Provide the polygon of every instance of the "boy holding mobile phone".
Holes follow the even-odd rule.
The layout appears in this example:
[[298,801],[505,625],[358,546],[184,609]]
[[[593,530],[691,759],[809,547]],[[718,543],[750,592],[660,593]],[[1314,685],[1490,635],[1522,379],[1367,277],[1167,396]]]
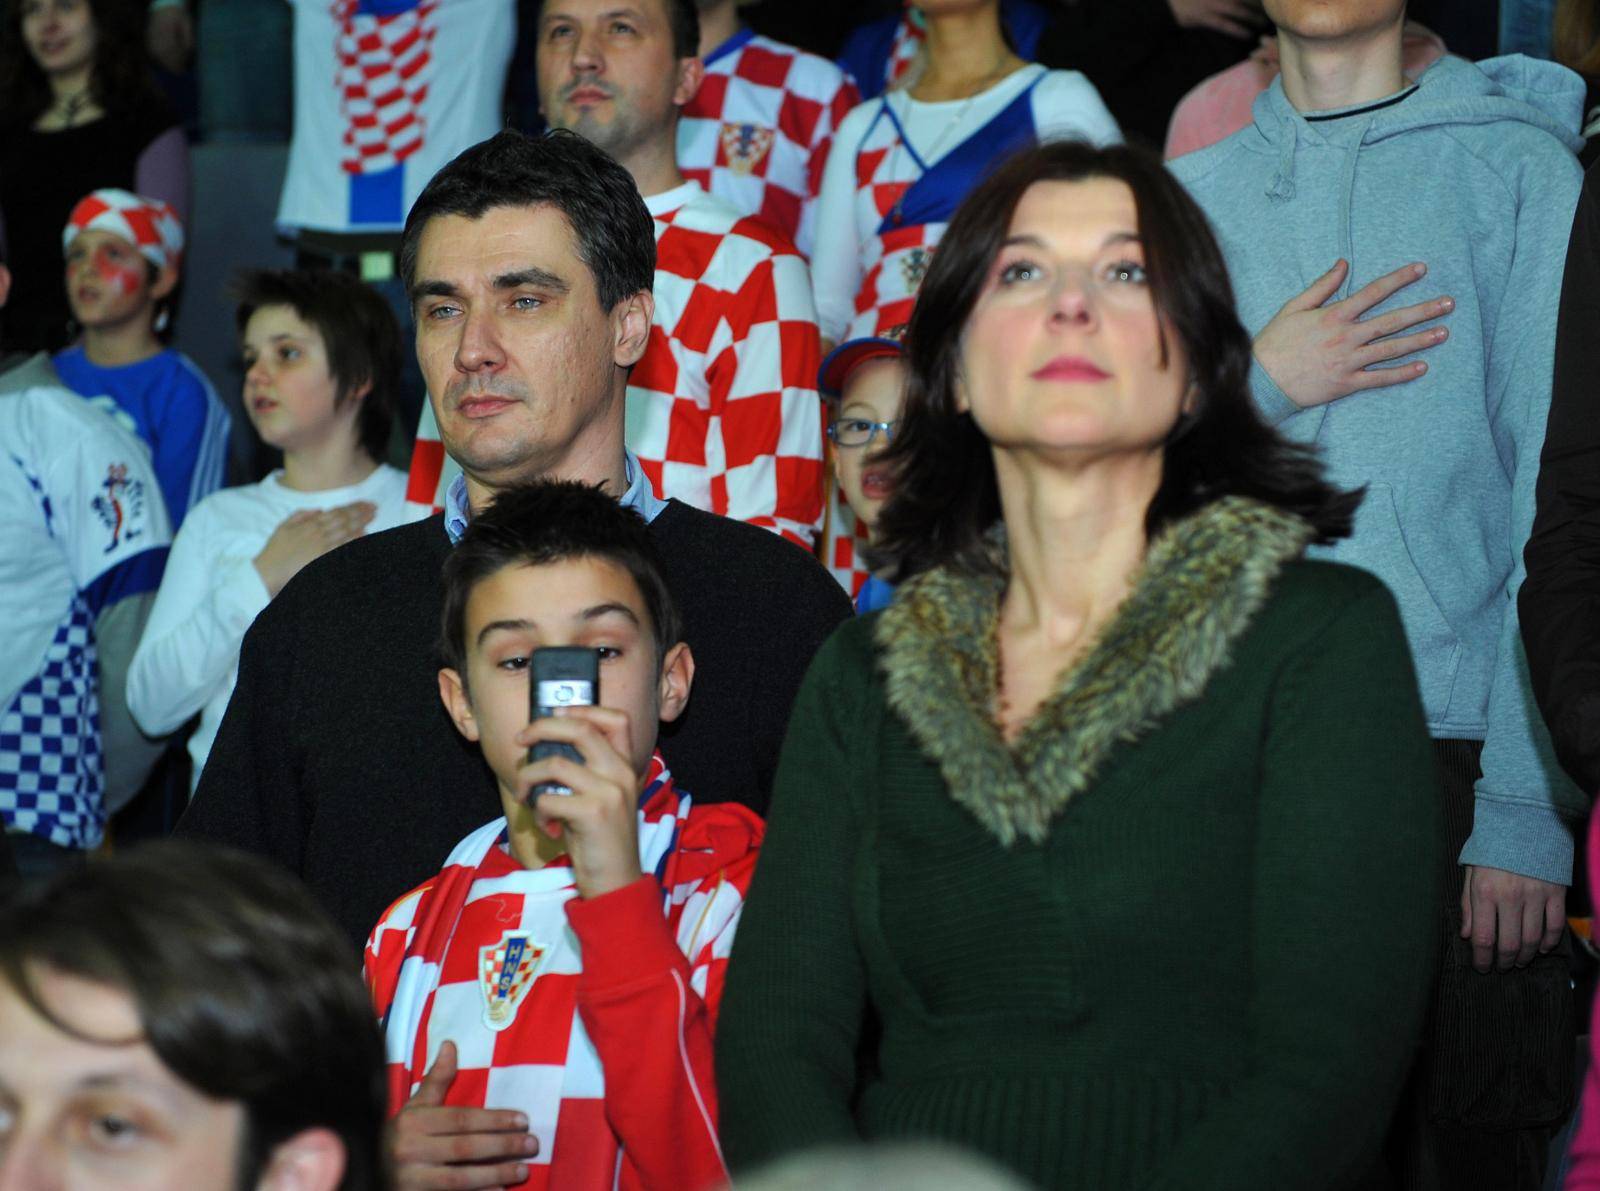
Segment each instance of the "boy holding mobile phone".
[[[695,807],[676,789],[654,745],[659,724],[682,714],[695,670],[643,520],[598,489],[575,483],[543,483],[507,490],[473,519],[446,563],[439,683],[443,704],[463,736],[479,745],[496,779],[504,814],[460,841],[438,876],[400,899],[381,917],[367,944],[366,973],[386,1033],[395,1167],[406,1187],[703,1188],[727,1180],[717,1137],[711,1042],[726,960],[764,829],[757,815],[734,803]],[[555,646],[595,649],[604,706],[568,707],[529,722],[530,664],[535,650]],[[572,745],[582,757],[528,755],[540,743]],[[535,793],[545,783],[568,788],[571,794]]]

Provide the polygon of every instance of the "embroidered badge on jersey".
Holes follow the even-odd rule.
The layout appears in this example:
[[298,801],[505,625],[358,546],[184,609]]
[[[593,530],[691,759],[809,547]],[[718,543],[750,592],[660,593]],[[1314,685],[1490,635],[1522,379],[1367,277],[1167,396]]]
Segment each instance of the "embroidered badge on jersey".
[[106,477],[102,483],[103,494],[94,497],[91,506],[109,534],[109,540],[103,550],[104,554],[112,552],[124,541],[133,542],[142,535],[144,523],[144,484],[136,479],[130,479],[127,464],[108,464]]
[[741,176],[750,176],[766,157],[773,141],[773,130],[746,123],[742,124],[724,123],[721,128],[721,144],[724,158],[728,167]]
[[781,232],[806,256],[814,242],[815,204],[825,164],[838,124],[859,100],[855,86],[835,63],[744,29],[704,57],[705,81],[684,109],[677,130],[676,151],[681,173],[747,216],[759,216]]
[[501,1032],[514,1020],[518,1006],[537,978],[540,964],[550,950],[549,945],[536,942],[524,931],[506,931],[498,943],[480,947],[480,981],[485,1000],[484,1024],[490,1029]]
[[934,246],[918,246],[911,248],[898,259],[906,290],[913,292],[918,290],[928,271],[935,250]]

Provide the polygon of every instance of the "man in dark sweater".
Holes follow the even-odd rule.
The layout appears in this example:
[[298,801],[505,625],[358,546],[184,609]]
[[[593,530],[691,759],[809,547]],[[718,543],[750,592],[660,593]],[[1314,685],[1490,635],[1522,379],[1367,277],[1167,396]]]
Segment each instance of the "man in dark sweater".
[[442,515],[358,540],[307,565],[262,612],[244,640],[237,685],[192,803],[177,832],[268,854],[299,874],[353,939],[360,940],[393,899],[436,872],[453,843],[500,812],[494,783],[477,749],[461,741],[439,703],[441,564],[472,513],[512,483],[545,477],[600,483],[648,520],[697,662],[696,696],[660,747],[681,784],[703,802],[735,800],[764,813],[791,703],[813,653],[851,609],[843,592],[809,554],[766,531],[656,498],[623,443],[627,371],[645,350],[653,305],[654,226],[628,172],[579,137],[561,132],[536,141],[509,131],[466,151],[432,180],[409,214],[399,262],[416,313],[418,354],[445,448],[464,469]]

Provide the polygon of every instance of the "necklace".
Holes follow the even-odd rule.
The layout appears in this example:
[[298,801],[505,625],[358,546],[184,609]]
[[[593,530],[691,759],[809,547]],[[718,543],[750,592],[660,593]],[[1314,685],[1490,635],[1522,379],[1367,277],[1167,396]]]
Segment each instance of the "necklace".
[[[1003,45],[993,68],[977,82],[973,91],[948,120],[924,155],[923,160],[929,163],[936,161],[940,150],[952,132],[962,123],[975,101],[989,89],[1003,74],[1009,53]],[[909,183],[892,208],[890,214],[891,223],[899,227],[903,222],[903,206],[906,194],[910,188]],[[897,136],[891,149],[890,171],[891,177],[897,165],[903,138]],[[910,112],[909,104],[916,102],[907,89],[906,96],[908,104],[907,117]],[[884,100],[886,105],[889,101],[887,95]],[[924,174],[928,167],[923,165]]]
[[52,106],[51,110],[60,113],[59,122],[61,127],[71,127],[81,112],[91,104],[91,85],[85,87],[63,99],[58,99]]

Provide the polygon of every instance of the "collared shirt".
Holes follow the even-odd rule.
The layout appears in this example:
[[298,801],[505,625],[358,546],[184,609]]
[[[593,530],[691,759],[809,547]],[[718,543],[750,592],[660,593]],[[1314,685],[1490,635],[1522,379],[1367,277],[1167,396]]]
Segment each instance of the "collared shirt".
[[[656,497],[637,460],[632,453],[625,451],[625,479],[627,486],[619,499],[621,504],[640,514],[647,523],[652,522],[666,506],[666,502]],[[444,528],[452,544],[456,544],[464,533],[471,515],[467,495],[464,475],[459,474],[449,483],[444,502]]]

